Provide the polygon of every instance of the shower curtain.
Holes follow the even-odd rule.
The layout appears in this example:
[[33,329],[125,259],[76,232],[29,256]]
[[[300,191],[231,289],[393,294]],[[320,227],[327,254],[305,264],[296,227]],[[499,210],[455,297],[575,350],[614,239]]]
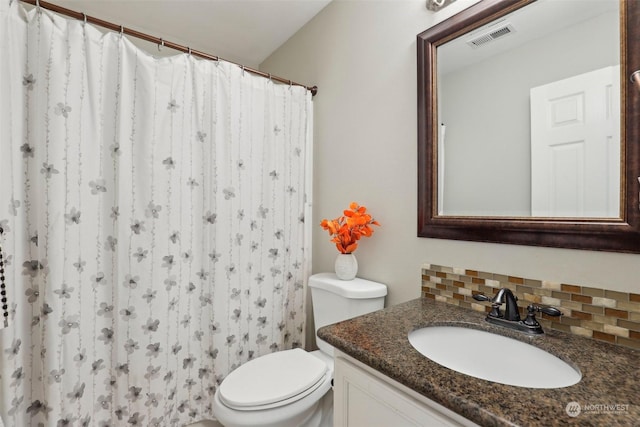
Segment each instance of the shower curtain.
[[309,262],[309,201],[312,118],[311,95],[302,87],[275,84],[229,63],[199,60],[186,54],[156,60],[116,32],[104,34],[93,26],[35,9],[26,12],[18,1],[1,0],[0,5],[0,223],[3,228],[10,317],[10,327],[0,331],[0,415],[7,426],[177,426],[215,417],[210,406],[217,386],[232,369],[261,354],[304,345],[305,284]]

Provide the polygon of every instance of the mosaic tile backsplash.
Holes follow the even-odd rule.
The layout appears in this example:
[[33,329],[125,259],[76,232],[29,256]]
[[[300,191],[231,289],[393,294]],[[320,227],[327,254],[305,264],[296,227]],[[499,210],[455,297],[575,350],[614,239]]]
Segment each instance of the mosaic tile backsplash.
[[594,339],[640,350],[640,294],[614,291],[577,285],[530,279],[480,271],[427,264],[422,266],[422,296],[429,298],[482,312],[490,312],[490,304],[476,301],[471,297],[479,292],[491,297],[502,287],[508,288],[517,296],[521,317],[526,316],[526,306],[530,303],[553,306],[562,311],[563,315],[559,317],[553,317],[540,313],[536,316],[543,327],[559,330]]

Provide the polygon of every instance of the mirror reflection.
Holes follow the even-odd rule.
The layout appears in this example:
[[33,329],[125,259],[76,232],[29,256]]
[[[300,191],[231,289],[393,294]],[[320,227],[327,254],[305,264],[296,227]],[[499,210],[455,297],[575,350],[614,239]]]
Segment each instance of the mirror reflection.
[[611,0],[564,1],[539,0],[437,47],[438,174],[438,214],[448,216],[547,217],[620,218],[621,171],[620,98],[620,54],[619,3]]

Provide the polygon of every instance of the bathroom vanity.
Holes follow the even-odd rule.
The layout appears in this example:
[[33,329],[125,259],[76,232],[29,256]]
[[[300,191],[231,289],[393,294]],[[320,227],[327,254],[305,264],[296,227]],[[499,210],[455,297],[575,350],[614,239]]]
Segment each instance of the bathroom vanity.
[[334,426],[422,426],[426,427],[439,426],[478,426],[454,412],[397,382],[343,353],[337,350],[334,359]]
[[[336,427],[352,425],[493,425],[501,426],[600,425],[636,425],[640,419],[640,352],[630,349],[549,329],[544,335],[530,336],[487,323],[482,313],[425,298],[420,298],[396,306],[322,328],[317,335],[338,349],[335,356],[334,405]],[[411,331],[433,325],[462,326],[486,331],[525,342],[546,351],[577,368],[583,377],[576,385],[551,389],[524,388],[492,382],[466,375],[447,368],[422,355],[409,344],[408,335]],[[481,346],[473,351],[493,353],[498,360],[510,357],[498,348]],[[522,369],[541,369],[536,366],[522,366]]]

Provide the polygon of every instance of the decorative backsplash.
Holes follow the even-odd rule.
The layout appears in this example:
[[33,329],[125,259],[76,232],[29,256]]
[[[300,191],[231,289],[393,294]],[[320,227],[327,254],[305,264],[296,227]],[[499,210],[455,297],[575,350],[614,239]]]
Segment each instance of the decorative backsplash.
[[489,312],[490,304],[478,302],[471,297],[479,292],[491,297],[502,287],[508,288],[518,297],[521,316],[526,316],[526,306],[530,303],[553,306],[562,311],[563,315],[557,318],[540,313],[537,317],[543,327],[559,330],[594,339],[640,350],[640,294],[621,292],[577,285],[523,278],[459,268],[425,264],[422,268],[422,296],[429,298],[482,312]]

